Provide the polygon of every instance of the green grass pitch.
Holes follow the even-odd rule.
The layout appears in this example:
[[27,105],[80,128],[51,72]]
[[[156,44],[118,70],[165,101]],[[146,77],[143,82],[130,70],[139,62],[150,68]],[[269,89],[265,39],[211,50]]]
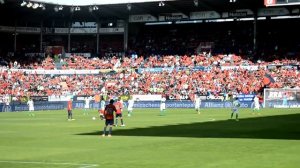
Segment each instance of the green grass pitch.
[[135,109],[132,117],[124,117],[126,127],[113,127],[113,137],[101,137],[104,121],[91,119],[97,114],[97,110],[90,110],[89,115],[83,115],[83,110],[74,110],[74,121],[67,121],[66,110],[60,111],[43,111],[35,112],[36,117],[29,117],[28,112],[0,113],[0,168],[111,168],[255,168],[300,168],[300,109],[262,109],[261,114],[252,115],[250,109],[240,109],[240,121],[228,120],[230,115],[230,109],[203,109],[199,116],[194,109],[167,109],[166,116],[159,116],[159,109]]

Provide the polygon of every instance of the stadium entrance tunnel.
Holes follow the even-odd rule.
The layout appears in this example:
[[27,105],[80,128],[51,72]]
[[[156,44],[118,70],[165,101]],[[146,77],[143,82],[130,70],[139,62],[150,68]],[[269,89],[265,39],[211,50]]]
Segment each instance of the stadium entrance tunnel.
[[[189,123],[185,124],[173,125],[167,125],[157,126],[142,128],[135,128],[113,129],[113,136],[145,136],[168,137],[179,137],[202,138],[235,138],[258,139],[277,139],[296,140],[300,140],[300,114],[291,114],[289,115],[267,116],[266,117],[250,118],[240,119],[238,122],[234,120],[225,120],[205,122]],[[101,130],[95,132],[81,133],[76,135],[93,135],[98,136],[102,134]]]

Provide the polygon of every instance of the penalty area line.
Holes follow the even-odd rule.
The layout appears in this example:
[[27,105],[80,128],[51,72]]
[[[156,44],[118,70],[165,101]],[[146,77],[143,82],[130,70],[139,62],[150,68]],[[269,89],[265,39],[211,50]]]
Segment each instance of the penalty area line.
[[79,168],[89,168],[98,167],[98,165],[96,164],[84,164],[68,163],[57,163],[45,162],[25,161],[7,161],[3,160],[1,161],[0,159],[0,163],[5,163],[20,164],[33,164],[48,165],[66,165],[75,166]]

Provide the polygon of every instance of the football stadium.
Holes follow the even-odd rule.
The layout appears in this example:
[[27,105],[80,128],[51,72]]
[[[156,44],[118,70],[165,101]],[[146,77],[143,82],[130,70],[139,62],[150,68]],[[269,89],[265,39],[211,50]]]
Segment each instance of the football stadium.
[[300,0],[0,0],[0,168],[194,168],[300,168]]

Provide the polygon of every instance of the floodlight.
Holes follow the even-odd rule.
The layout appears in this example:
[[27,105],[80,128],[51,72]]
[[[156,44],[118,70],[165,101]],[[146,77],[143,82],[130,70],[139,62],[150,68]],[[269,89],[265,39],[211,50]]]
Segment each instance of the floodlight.
[[93,7],[91,5],[89,8],[89,12],[93,12]]
[[89,8],[89,12],[91,12],[95,11],[99,9],[98,6],[94,5],[96,6],[90,6]]
[[28,3],[24,1],[21,3],[21,5],[22,7],[26,5]]
[[46,4],[41,4],[43,3],[39,4],[39,7],[43,9],[41,10],[46,10],[45,5]]
[[28,8],[32,7],[33,3],[29,2],[27,5]]
[[59,10],[58,6],[55,6],[54,9],[55,12],[58,12]]
[[127,4],[127,10],[130,11],[132,7],[132,5],[131,4]]
[[199,4],[198,0],[194,0],[194,4],[197,8]]
[[93,9],[94,10],[98,10],[99,9],[98,6],[94,6]]
[[33,9],[37,9],[39,6],[39,4],[38,3],[34,3],[32,7]]
[[70,12],[73,13],[75,9],[73,6],[70,8]]
[[75,7],[75,11],[80,11],[80,7],[76,6],[78,7]]
[[161,2],[160,0],[159,5],[161,7],[165,6],[165,4],[162,0]]

